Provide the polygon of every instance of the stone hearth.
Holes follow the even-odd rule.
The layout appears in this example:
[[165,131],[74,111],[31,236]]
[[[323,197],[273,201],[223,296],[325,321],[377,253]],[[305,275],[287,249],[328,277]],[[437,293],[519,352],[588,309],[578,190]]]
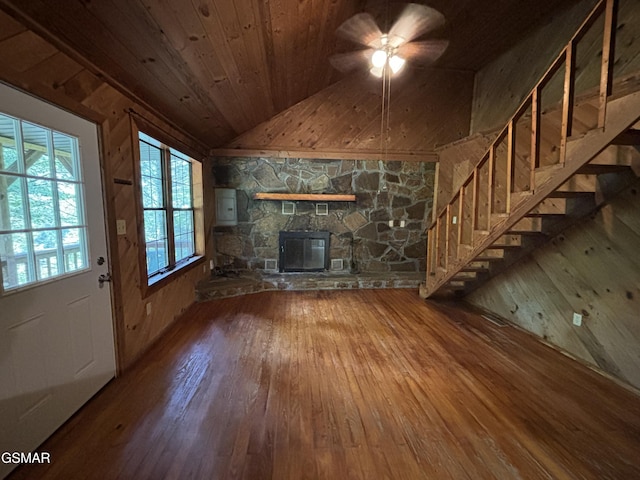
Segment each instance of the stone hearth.
[[418,289],[420,283],[424,281],[424,274],[417,272],[371,273],[350,274],[346,273],[338,274],[329,272],[268,274],[261,274],[257,272],[246,272],[239,274],[230,274],[226,276],[216,276],[200,282],[197,288],[197,301],[204,301],[250,294],[264,291],[287,290],[297,291],[304,290],[333,290],[356,289],[409,288]]

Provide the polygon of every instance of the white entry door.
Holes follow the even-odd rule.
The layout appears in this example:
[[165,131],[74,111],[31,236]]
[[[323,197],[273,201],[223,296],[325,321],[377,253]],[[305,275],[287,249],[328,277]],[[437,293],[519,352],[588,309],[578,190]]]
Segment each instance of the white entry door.
[[[99,275],[108,275],[108,265],[97,129],[96,125],[4,85],[0,84],[0,261],[2,265],[0,283],[0,452],[29,452],[35,449],[115,375],[115,362],[110,290],[109,282],[99,282]],[[0,463],[0,479],[16,465]]]

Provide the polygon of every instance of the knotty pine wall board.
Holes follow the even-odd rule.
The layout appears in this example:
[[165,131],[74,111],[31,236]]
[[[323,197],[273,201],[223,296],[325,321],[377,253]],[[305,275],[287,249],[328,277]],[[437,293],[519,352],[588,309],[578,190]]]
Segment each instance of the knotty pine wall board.
[[[236,138],[225,147],[231,149],[262,150],[295,150],[306,149],[322,151],[380,150],[381,89],[380,80],[371,78],[367,73],[353,75],[310,97]],[[396,84],[392,83],[390,119],[391,128],[389,150],[390,159],[394,152],[431,152],[439,145],[450,143],[468,135],[469,128],[473,74],[467,72],[417,71],[407,72],[407,78],[395,80]]]
[[442,209],[451,198],[456,190],[458,190],[464,181],[472,171],[474,166],[482,157],[495,137],[475,134],[461,140],[437,149],[436,152],[439,157],[438,186],[434,203],[434,212],[440,213]]
[[[619,320],[625,317],[624,302],[619,306],[620,299],[605,290],[619,292],[621,286],[612,281],[612,277],[632,278],[633,273],[621,267],[626,259],[606,255],[606,238],[594,239],[586,229],[568,243],[560,236],[555,250],[546,255],[538,257],[537,261],[547,274],[552,284],[568,302],[572,311],[583,314],[583,327],[577,328],[577,333],[592,353],[597,347],[603,350],[596,357],[602,362],[607,358],[606,363],[598,364],[601,368],[632,384],[639,385],[640,375],[634,358],[638,343],[628,332],[626,322]],[[608,269],[599,268],[603,265],[607,265]],[[565,313],[564,318],[572,318]]]
[[[594,0],[584,0],[552,18],[547,25],[534,32],[497,59],[479,71],[475,81],[471,133],[490,131],[502,127],[529,93],[551,63],[557,57],[597,2]],[[618,78],[640,71],[640,3],[636,0],[619,0],[619,23],[616,35],[616,51],[613,77]],[[589,31],[582,42],[578,44],[577,55],[576,90],[578,94],[599,84],[600,53],[602,49],[601,29],[596,26]],[[543,100],[544,105],[558,101],[562,96],[564,68],[548,85]],[[591,58],[586,59],[591,52]]]
[[[139,222],[134,206],[137,201],[133,186],[114,184],[114,178],[133,180],[134,170],[132,150],[138,143],[132,136],[130,108],[179,141],[204,157],[208,148],[192,140],[189,135],[160,119],[116,90],[90,70],[4,13],[0,11],[0,80],[49,101],[98,124],[100,128],[105,193],[112,267],[114,279],[111,285],[115,302],[114,315],[119,368],[124,369],[139,357],[158,337],[195,299],[195,284],[204,276],[200,266],[192,269],[147,298],[142,299],[140,285],[146,279],[140,279],[138,259],[138,241],[137,230]],[[126,235],[115,236],[115,218],[125,220],[127,227]],[[210,205],[212,200],[211,188],[205,191],[204,203]],[[152,314],[146,315],[146,302],[152,302]],[[205,218],[206,225],[212,225],[212,218]],[[210,213],[214,208],[207,207]]]
[[[634,184],[603,207],[593,218],[573,227],[467,296],[468,302],[493,312],[540,336],[558,347],[633,386],[640,388],[640,261],[637,256],[640,249],[640,181],[636,180]],[[574,312],[583,314],[583,325],[579,327],[572,325],[572,316]]]

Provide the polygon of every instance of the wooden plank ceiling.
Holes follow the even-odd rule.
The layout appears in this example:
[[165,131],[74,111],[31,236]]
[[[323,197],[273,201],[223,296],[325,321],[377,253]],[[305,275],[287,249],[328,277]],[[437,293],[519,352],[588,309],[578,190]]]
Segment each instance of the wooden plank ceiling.
[[[72,2],[60,0],[0,0],[0,7],[77,58],[82,57],[110,82],[213,148],[223,147],[236,137],[309,97],[323,91],[348,75],[333,69],[327,60],[332,54],[360,48],[335,36],[336,28],[354,13],[365,11],[373,13],[381,26],[395,15],[396,5],[363,0],[82,0]],[[447,24],[438,35],[451,39],[450,47],[437,64],[438,68],[474,72],[508,48],[524,34],[545,22],[551,14],[579,0],[525,0],[514,2],[487,0],[432,0],[428,4],[441,11],[447,19]]]

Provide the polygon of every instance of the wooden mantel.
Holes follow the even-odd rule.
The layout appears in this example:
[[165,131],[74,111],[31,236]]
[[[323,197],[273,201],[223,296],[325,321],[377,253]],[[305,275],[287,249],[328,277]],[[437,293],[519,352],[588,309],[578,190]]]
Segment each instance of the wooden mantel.
[[253,199],[258,200],[273,200],[296,201],[320,201],[324,202],[333,201],[341,201],[352,202],[356,201],[356,196],[353,194],[313,194],[291,193],[274,193],[261,192],[253,194]]

